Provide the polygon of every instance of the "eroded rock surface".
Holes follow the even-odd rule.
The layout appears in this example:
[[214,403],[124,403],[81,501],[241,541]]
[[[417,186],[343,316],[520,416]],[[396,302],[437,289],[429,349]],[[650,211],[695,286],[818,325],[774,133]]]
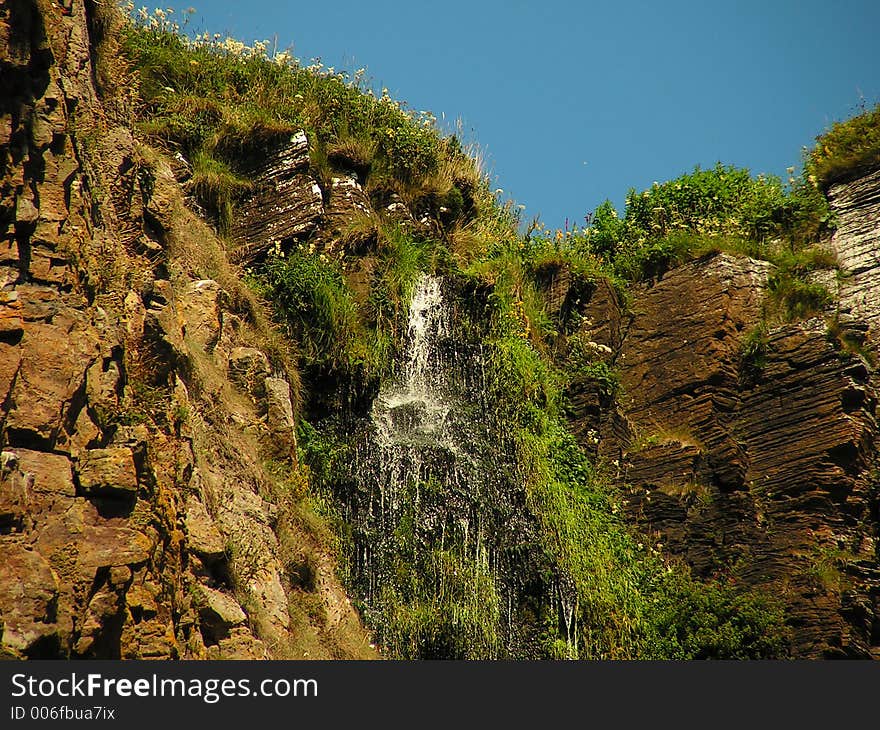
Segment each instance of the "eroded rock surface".
[[[637,287],[631,313],[597,290],[598,301],[584,305],[583,332],[596,342],[607,343],[621,376],[622,394],[617,403],[575,389],[573,426],[583,444],[616,463],[621,484],[629,491],[627,513],[664,553],[684,557],[697,574],[763,588],[783,599],[792,628],[794,655],[807,657],[876,655],[880,627],[876,508],[876,382],[872,367],[861,355],[844,350],[823,317],[773,328],[769,333],[766,360],[760,368],[750,368],[741,355],[742,338],[757,323],[769,264],[720,254],[676,268],[653,284]],[[869,325],[853,317],[846,326],[859,330]],[[856,277],[851,287],[871,287]],[[625,421],[612,428],[615,412]],[[869,320],[871,311],[854,309]]]
[[[308,544],[264,471],[262,446],[248,428],[274,433],[273,447],[287,458],[295,457],[290,387],[283,371],[271,369],[266,354],[252,346],[245,311],[233,313],[221,283],[205,276],[206,259],[226,271],[223,243],[187,207],[166,159],[139,145],[131,131],[127,96],[112,84],[96,91],[106,7],[98,3],[73,4],[62,14],[56,2],[0,4],[0,302],[0,658],[262,658],[303,656],[365,656],[370,654],[365,632],[338,584],[332,560],[315,544],[311,555],[322,567],[309,618],[293,620],[301,590],[287,575],[284,538],[298,545]],[[242,221],[242,244],[291,237],[311,229],[323,209],[320,193],[307,174],[308,150],[304,135],[298,135],[275,157],[267,160],[252,204],[264,211],[259,221]],[[336,628],[346,616],[345,636]]]
[[870,324],[869,340],[875,345],[880,341],[880,237],[880,167],[871,173],[850,182],[833,185],[828,192],[829,202],[838,219],[838,226],[832,239],[832,244],[842,268],[848,275],[841,290],[841,306]]
[[322,191],[309,172],[309,142],[304,132],[297,132],[286,145],[266,156],[249,172],[255,183],[254,191],[240,206],[230,233],[239,248],[239,257],[246,260],[251,259],[270,249],[274,245],[313,232],[324,211]]

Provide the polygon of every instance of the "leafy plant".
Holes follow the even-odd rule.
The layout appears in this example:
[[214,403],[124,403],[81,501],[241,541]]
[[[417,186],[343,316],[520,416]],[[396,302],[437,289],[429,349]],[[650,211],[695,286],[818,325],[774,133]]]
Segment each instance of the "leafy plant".
[[350,346],[358,334],[359,320],[352,293],[347,285],[337,262],[324,255],[297,248],[287,257],[276,256],[269,259],[259,272],[270,297],[282,314],[292,337],[299,345],[304,356],[311,361],[328,360],[340,366],[346,362]]
[[647,658],[682,659],[771,659],[786,658],[789,650],[789,634],[781,606],[766,595],[719,583],[699,583],[682,571],[671,571],[659,582],[650,615],[651,638],[647,643]]
[[618,274],[629,281],[655,279],[676,264],[712,252],[723,251],[760,258],[771,257],[775,242],[787,242],[789,249],[802,248],[817,240],[833,222],[826,202],[806,180],[791,179],[787,188],[777,177],[761,175],[753,178],[747,170],[719,164],[709,170],[696,169],[692,172],[639,193],[631,189],[627,196],[625,216],[620,219],[608,201],[596,210],[584,236],[592,250],[611,263]]

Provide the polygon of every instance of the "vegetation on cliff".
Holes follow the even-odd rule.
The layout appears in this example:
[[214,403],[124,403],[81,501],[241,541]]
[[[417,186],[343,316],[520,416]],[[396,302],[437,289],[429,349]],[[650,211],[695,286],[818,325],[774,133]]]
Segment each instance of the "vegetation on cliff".
[[441,206],[454,215],[445,217],[447,223],[487,202],[488,190],[481,179],[478,162],[463,152],[457,138],[440,135],[429,112],[415,112],[389,97],[386,90],[377,95],[368,84],[363,68],[350,76],[315,62],[305,67],[287,52],[270,51],[265,41],[248,46],[232,38],[206,34],[191,38],[183,34],[169,11],[156,10],[153,14],[142,13],[125,29],[122,48],[138,71],[143,133],[170,150],[182,153],[192,166],[191,187],[201,205],[224,227],[228,227],[236,198],[248,189],[247,170],[254,157],[299,129],[305,129],[311,138],[313,167],[318,176],[325,179],[335,169],[354,170],[361,176],[369,193],[380,198],[394,191],[414,207],[438,210]]
[[[824,200],[807,181],[782,181],[719,165],[629,196],[622,218],[606,202],[585,229],[552,232],[535,225],[523,236],[513,209],[497,203],[477,161],[463,151],[456,137],[440,134],[429,114],[416,114],[364,84],[362,71],[351,78],[314,64],[305,68],[287,54],[217,36],[186,37],[163,11],[126,26],[122,49],[139,76],[141,131],[155,144],[186,161],[189,191],[222,231],[229,228],[239,199],[251,190],[254,158],[304,128],[311,142],[310,173],[326,195],[333,173],[352,174],[368,195],[375,213],[351,220],[334,247],[316,237],[282,242],[250,268],[252,286],[275,305],[279,320],[297,347],[306,377],[306,410],[319,429],[303,424],[301,447],[316,489],[343,478],[346,449],[344,428],[330,429],[317,422],[352,417],[327,411],[327,390],[346,389],[355,378],[375,388],[394,371],[413,283],[421,272],[436,271],[464,284],[461,291],[487,293],[482,323],[463,316],[458,325],[475,333],[486,370],[486,393],[502,447],[511,447],[539,539],[535,547],[552,568],[544,580],[565,595],[534,607],[541,627],[540,655],[559,657],[766,657],[786,654],[784,617],[773,601],[731,583],[696,581],[682,565],[664,560],[625,525],[607,464],[589,460],[566,426],[566,386],[576,374],[594,380],[612,398],[618,387],[613,363],[577,344],[577,312],[551,311],[546,278],[562,270],[585,292],[607,278],[622,292],[627,282],[656,278],[679,262],[720,250],[771,260],[778,268],[769,285],[783,318],[799,318],[827,303],[827,291],[809,280],[809,272],[835,264],[813,247],[831,223]],[[398,563],[382,597],[384,608],[375,626],[386,652],[400,657],[500,655],[498,581],[484,556],[453,547],[437,550],[417,540],[403,520],[396,531]],[[415,214],[412,224],[402,227],[382,211],[393,193]],[[340,522],[345,563],[345,528]]]
[[808,155],[807,166],[812,179],[821,189],[826,190],[834,183],[855,177],[880,164],[880,103],[877,106],[847,120],[834,123],[831,128],[817,138],[817,143]]

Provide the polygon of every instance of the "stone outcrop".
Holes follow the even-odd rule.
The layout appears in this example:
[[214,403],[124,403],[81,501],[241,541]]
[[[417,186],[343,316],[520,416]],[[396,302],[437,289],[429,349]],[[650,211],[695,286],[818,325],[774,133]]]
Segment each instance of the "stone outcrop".
[[837,255],[841,267],[848,275],[841,292],[841,308],[870,324],[869,340],[875,347],[880,340],[880,234],[880,167],[864,176],[849,182],[833,185],[828,192],[829,202],[837,217],[838,226],[832,238],[831,245]]
[[265,386],[267,406],[268,451],[277,458],[295,459],[296,439],[296,428],[289,384],[286,380],[278,378],[265,378]]
[[[678,267],[651,285],[639,285],[631,312],[598,289],[582,307],[581,335],[611,349],[611,359],[621,375],[622,393],[615,402],[574,388],[572,425],[582,444],[613,462],[628,494],[627,514],[665,554],[684,558],[697,574],[769,590],[784,602],[792,631],[792,651],[797,657],[877,656],[880,625],[876,509],[876,379],[866,358],[843,347],[823,317],[775,327],[768,334],[766,360],[756,373],[742,360],[741,341],[759,320],[763,287],[769,273],[768,263],[718,254]],[[872,315],[869,309],[852,304],[852,313],[839,324],[862,341]],[[843,286],[842,302],[852,301],[849,286],[862,293],[869,284],[857,274]],[[838,248],[846,240],[853,223],[837,232]],[[853,209],[842,216],[877,215],[870,210]],[[863,201],[873,197],[853,182]],[[864,301],[880,301],[880,289]]]
[[314,231],[324,211],[321,189],[309,172],[309,142],[304,132],[300,131],[291,137],[289,142],[264,158],[247,173],[254,181],[254,191],[239,206],[230,234],[239,249],[238,257],[242,260],[250,260],[267,251],[276,243],[286,242]]
[[317,239],[318,244],[327,251],[332,251],[337,245],[341,235],[345,237],[348,227],[376,219],[370,203],[356,176],[352,175],[332,177],[327,193],[328,197],[325,213],[325,218]]
[[135,496],[138,486],[138,481],[131,449],[124,447],[113,447],[111,448],[95,449],[85,452],[77,466],[77,475],[80,488],[85,495]]
[[737,402],[739,350],[743,333],[757,322],[763,283],[767,273],[767,264],[722,254],[705,261],[698,261],[678,268],[653,287],[641,287],[634,294],[639,309],[629,327],[620,352],[623,392],[622,405],[636,432],[648,436],[659,428],[692,430],[699,434],[706,459],[718,484],[729,489],[741,488],[746,467],[746,459],[732,429]]

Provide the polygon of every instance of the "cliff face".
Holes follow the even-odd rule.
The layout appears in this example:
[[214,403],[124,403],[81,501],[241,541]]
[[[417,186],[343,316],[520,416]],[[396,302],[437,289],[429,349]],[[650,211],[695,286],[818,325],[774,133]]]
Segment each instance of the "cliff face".
[[839,310],[806,321],[770,329],[764,362],[757,369],[740,354],[743,337],[758,322],[763,291],[771,265],[720,253],[674,269],[652,286],[638,286],[632,293],[633,305],[629,313],[603,288],[585,305],[583,331],[590,339],[611,348],[610,359],[620,368],[623,395],[599,407],[575,388],[573,425],[585,446],[617,461],[619,482],[629,491],[628,515],[668,553],[683,557],[697,573],[764,588],[783,598],[792,623],[794,655],[805,657],[877,657],[880,640],[880,591],[877,544],[876,377],[867,356],[878,335],[880,211],[880,172],[832,188],[829,198],[840,222],[832,241],[845,274],[839,285]]
[[[254,190],[239,208],[226,241],[220,241],[182,192],[191,169],[183,158],[170,159],[136,141],[127,79],[113,76],[113,21],[96,2],[0,1],[0,448],[0,655],[10,657],[235,658],[372,657],[370,640],[336,575],[333,540],[305,502],[307,474],[296,465],[295,417],[299,385],[284,345],[233,265],[258,259],[282,241],[350,252],[346,277],[356,296],[366,298],[380,262],[365,222],[386,218],[440,239],[443,221],[391,194],[380,204],[365,192],[357,171],[318,175],[305,133],[296,134],[249,171]],[[795,657],[880,657],[880,562],[878,552],[876,377],[871,360],[880,329],[880,170],[828,191],[839,225],[831,243],[847,276],[835,283],[840,305],[817,318],[770,328],[760,363],[742,356],[743,337],[759,322],[771,263],[725,254],[710,255],[671,270],[655,283],[632,285],[629,304],[604,280],[588,286],[563,266],[542,272],[543,300],[550,317],[578,322],[578,334],[621,375],[619,394],[584,377],[569,386],[570,428],[586,452],[613,466],[626,499],[626,516],[661,554],[684,559],[698,576],[762,589],[780,597],[787,608]],[[372,519],[386,521],[390,572],[363,571],[370,596],[391,580],[428,571],[405,560],[423,532],[431,545],[463,531],[462,546],[478,545],[475,585],[493,586],[505,572],[529,635],[515,638],[537,657],[543,649],[531,646],[547,615],[566,611],[565,586],[538,547],[538,524],[521,484],[455,483],[456,505],[439,489],[415,499],[431,516],[403,535],[394,483],[387,520],[369,489],[338,495],[344,509],[364,512],[354,570],[380,550]],[[320,373],[307,404],[315,420],[368,412],[380,383]],[[482,341],[466,342],[443,329],[442,349],[478,390],[485,387]],[[481,331],[491,285],[466,288],[453,296]],[[494,434],[480,393],[480,437],[457,436],[491,462]],[[438,569],[458,602],[459,555],[446,551]],[[403,453],[388,461],[393,476],[421,463]],[[480,597],[466,607],[479,620],[499,607]],[[420,415],[404,408],[394,412],[404,420]]]
[[257,304],[243,293],[213,232],[185,207],[182,193],[167,164],[133,141],[124,78],[109,84],[103,54],[113,54],[106,26],[113,19],[96,2],[0,2],[0,395],[0,446],[0,653],[8,657],[198,658],[370,656],[368,640],[335,577],[333,559],[292,496],[290,459],[295,450],[292,394],[282,357],[271,357],[271,336]]

